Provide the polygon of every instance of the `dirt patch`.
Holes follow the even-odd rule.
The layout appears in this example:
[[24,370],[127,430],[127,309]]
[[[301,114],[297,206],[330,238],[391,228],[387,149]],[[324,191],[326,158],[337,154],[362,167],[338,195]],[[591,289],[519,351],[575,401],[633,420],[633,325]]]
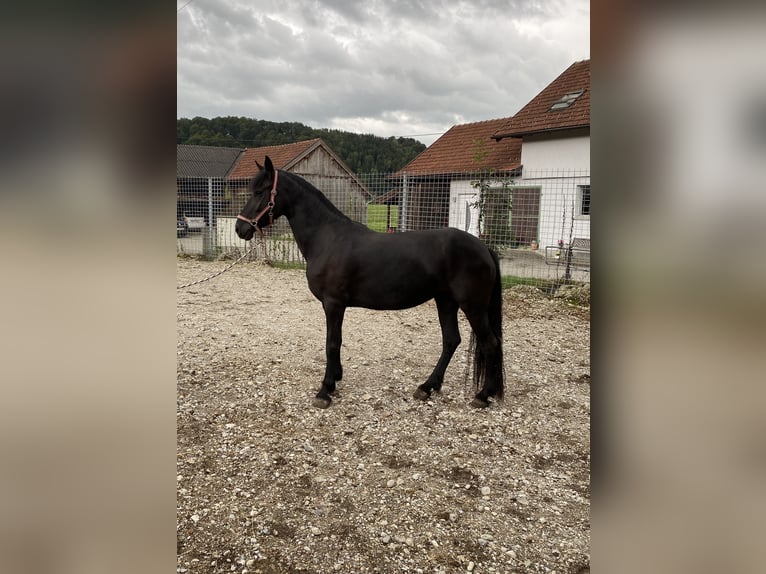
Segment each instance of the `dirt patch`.
[[[580,573],[589,571],[589,381],[589,313],[526,291],[504,293],[504,340],[507,380],[507,400],[480,411],[468,407],[472,394],[466,373],[468,325],[461,313],[462,342],[447,372],[443,392],[424,403],[411,398],[416,386],[426,380],[440,353],[440,332],[434,303],[395,313],[350,308],[346,315],[342,352],[344,375],[331,409],[319,410],[310,407],[324,370],[324,317],[320,305],[309,292],[303,272],[242,263],[215,279],[178,292],[178,461],[177,530],[179,572],[343,573],[392,572],[535,572]],[[178,285],[194,281],[222,269],[228,263],[178,260]]]

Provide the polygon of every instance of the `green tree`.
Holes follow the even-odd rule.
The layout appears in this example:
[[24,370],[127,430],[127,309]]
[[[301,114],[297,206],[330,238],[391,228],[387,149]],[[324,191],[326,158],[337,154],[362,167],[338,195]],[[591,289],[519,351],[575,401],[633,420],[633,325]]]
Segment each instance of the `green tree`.
[[249,148],[285,144],[321,137],[355,173],[372,172],[389,172],[401,169],[425,149],[425,145],[411,138],[395,137],[384,138],[370,134],[358,134],[332,129],[315,129],[298,122],[273,122],[242,117],[227,116],[209,119],[197,117],[191,119],[183,118],[177,119],[177,143],[182,144],[220,146]]

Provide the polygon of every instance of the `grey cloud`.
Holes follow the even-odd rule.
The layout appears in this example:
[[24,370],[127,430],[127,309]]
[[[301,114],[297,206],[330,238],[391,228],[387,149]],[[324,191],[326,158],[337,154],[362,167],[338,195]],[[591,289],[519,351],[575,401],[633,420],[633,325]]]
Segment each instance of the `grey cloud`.
[[[190,5],[191,14],[179,14],[178,47],[179,116],[241,115],[277,121],[299,121],[315,127],[337,126],[367,118],[389,127],[390,135],[405,135],[426,124],[446,131],[458,118],[474,121],[512,115],[573,61],[570,46],[558,45],[555,38],[537,39],[534,33],[521,33],[512,21],[516,13],[534,14],[533,26],[551,10],[559,11],[564,3],[508,2],[481,0],[474,2],[417,2],[393,1],[351,2],[344,0],[291,0],[258,2],[257,8],[237,4],[234,0],[200,0]],[[402,117],[411,117],[410,123],[400,123]],[[588,57],[585,41],[582,57]]]
[[358,23],[367,23],[375,19],[386,18],[394,21],[411,20],[425,24],[439,20],[446,14],[457,13],[467,17],[483,16],[487,17],[504,16],[550,16],[560,10],[562,4],[561,0],[550,0],[543,2],[536,0],[473,0],[469,1],[439,0],[376,0],[361,2],[357,0],[319,0],[312,3],[316,7],[326,8],[339,16]]

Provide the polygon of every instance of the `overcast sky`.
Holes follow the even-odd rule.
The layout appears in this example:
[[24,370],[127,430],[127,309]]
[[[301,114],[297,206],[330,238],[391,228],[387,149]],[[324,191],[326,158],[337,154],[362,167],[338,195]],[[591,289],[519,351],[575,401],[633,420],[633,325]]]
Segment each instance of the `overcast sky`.
[[410,136],[429,145],[454,124],[511,116],[576,60],[589,59],[589,0],[257,0],[177,0],[177,20],[177,117],[243,116],[273,121],[298,121],[315,128],[333,128],[382,136]]

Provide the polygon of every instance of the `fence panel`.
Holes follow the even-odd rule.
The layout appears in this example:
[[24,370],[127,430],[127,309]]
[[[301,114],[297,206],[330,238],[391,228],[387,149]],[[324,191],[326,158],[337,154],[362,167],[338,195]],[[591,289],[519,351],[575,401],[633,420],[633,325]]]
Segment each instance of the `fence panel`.
[[[319,188],[344,214],[378,232],[398,233],[424,229],[456,227],[475,235],[500,254],[502,274],[530,284],[569,281],[590,281],[590,175],[588,171],[525,171],[520,174],[471,173],[453,174],[409,173],[374,173],[357,175],[353,182],[340,177],[297,173]],[[246,242],[238,238],[234,229],[237,214],[248,199],[246,180],[229,180],[218,178],[179,178],[177,183],[178,253],[204,257],[210,259],[238,256],[258,243],[251,257],[287,265],[306,264],[295,242],[288,222],[283,217],[265,231],[265,237]],[[360,183],[366,194],[348,194],[346,190],[352,185],[359,189]]]

